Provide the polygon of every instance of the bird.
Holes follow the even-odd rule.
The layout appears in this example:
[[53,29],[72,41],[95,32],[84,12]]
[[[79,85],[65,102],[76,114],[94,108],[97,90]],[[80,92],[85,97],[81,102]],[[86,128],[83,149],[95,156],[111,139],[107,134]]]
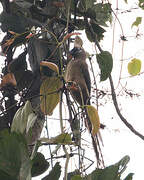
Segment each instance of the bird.
[[91,84],[90,74],[89,71],[88,66],[86,62],[86,53],[83,47],[74,47],[70,52],[71,57],[72,57],[68,64],[67,65],[65,73],[65,82],[69,84],[68,87],[70,86],[70,88],[69,89],[72,96],[80,106],[81,106],[85,107],[83,108],[87,117],[85,120],[85,122],[86,126],[90,133],[91,134],[92,142],[94,149],[96,157],[98,163],[97,164],[103,163],[103,159],[101,160],[100,161],[101,149],[99,143],[98,136],[96,135],[93,136],[91,132],[92,130],[92,125],[88,116],[87,110],[86,109],[86,105],[90,105]]
[[80,106],[90,104],[91,83],[90,76],[87,63],[86,62],[86,54],[83,48],[81,47],[74,47],[70,52],[70,56],[71,54],[72,58],[68,64],[66,69],[65,76],[65,81],[69,83],[71,85],[72,83],[72,86],[70,88],[70,92],[75,100],[77,101]]

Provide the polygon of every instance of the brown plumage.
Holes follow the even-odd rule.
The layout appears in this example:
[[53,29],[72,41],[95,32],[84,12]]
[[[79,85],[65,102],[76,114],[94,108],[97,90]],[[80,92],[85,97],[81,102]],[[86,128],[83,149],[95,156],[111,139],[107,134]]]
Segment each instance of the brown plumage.
[[[90,99],[91,85],[90,76],[87,63],[86,62],[86,54],[83,48],[79,47],[75,47],[71,50],[70,54],[72,55],[72,59],[70,61],[67,66],[65,74],[65,80],[67,83],[72,82],[73,85],[70,89],[71,94],[75,100],[80,104],[78,105],[90,105]],[[91,134],[93,145],[97,160],[97,164],[100,165],[103,160],[100,160],[99,152],[101,155],[101,151],[98,138],[97,135],[94,136]],[[92,126],[87,113],[86,109],[85,108],[85,112],[87,116],[86,121],[86,125],[90,133],[92,130]],[[81,94],[80,92],[81,90]],[[81,96],[82,94],[82,98]]]
[[[71,88],[70,91],[75,100],[81,105],[83,105],[82,103],[82,99],[83,97],[83,101],[84,105],[89,104],[89,99],[91,88],[90,76],[89,74],[88,67],[86,61],[86,54],[83,48],[80,48],[74,47],[70,53],[72,56],[73,57],[71,61],[68,63],[65,75],[65,78],[66,82],[70,82],[74,83],[75,87],[76,88]],[[80,90],[82,92],[80,94]],[[82,96],[81,98],[81,94],[82,93]]]

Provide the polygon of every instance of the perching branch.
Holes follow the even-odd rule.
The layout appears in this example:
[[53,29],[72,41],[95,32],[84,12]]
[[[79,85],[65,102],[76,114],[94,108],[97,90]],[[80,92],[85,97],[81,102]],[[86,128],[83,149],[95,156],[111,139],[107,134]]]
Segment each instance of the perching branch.
[[[123,116],[120,111],[117,100],[115,91],[112,78],[110,74],[109,78],[111,89],[112,94],[112,98],[116,111],[118,115],[122,121],[133,133],[139,137],[144,140],[144,136],[134,129],[134,128]],[[88,26],[91,33],[94,38],[96,46],[97,46],[100,52],[101,52],[103,51],[100,46],[98,41],[97,40],[96,36],[92,29],[91,25],[89,24],[87,19],[85,17],[85,22],[87,23],[87,27]]]
[[140,137],[140,138],[144,140],[144,136],[134,129],[134,128],[123,116],[120,111],[117,100],[115,91],[112,78],[113,77],[109,76],[110,86],[111,86],[112,98],[116,111],[118,115],[124,124],[136,135]]

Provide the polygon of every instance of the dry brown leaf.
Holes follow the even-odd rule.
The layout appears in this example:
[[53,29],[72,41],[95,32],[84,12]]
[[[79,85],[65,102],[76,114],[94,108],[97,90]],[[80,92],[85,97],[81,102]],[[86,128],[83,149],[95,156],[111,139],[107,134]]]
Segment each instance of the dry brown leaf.
[[4,76],[3,77],[1,82],[0,87],[3,87],[7,85],[8,84],[13,84],[11,85],[16,86],[17,85],[15,77],[13,73],[9,73]]
[[50,69],[54,71],[58,74],[59,74],[59,70],[58,66],[54,63],[45,61],[41,61],[40,64],[42,66],[46,66],[50,68]]

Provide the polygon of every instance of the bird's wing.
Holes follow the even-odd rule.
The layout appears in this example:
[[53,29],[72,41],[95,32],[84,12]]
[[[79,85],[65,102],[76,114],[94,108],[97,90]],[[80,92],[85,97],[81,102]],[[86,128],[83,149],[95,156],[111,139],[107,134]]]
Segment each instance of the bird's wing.
[[90,75],[88,70],[87,63],[86,65],[82,63],[81,66],[80,70],[82,73],[85,80],[85,82],[87,86],[89,93],[90,95],[91,89],[91,84]]

